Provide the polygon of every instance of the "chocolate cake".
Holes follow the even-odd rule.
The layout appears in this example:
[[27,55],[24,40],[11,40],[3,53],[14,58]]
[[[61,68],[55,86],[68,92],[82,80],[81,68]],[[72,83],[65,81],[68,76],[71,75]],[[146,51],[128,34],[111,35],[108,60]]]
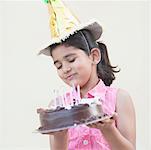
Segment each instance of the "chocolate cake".
[[104,114],[102,110],[102,106],[101,105],[96,103],[91,103],[93,104],[81,104],[72,106],[71,109],[66,109],[63,107],[58,107],[54,110],[49,109],[43,110],[45,109],[39,109],[38,111],[40,119],[41,126],[40,126],[38,130],[41,131],[51,130],[60,129],[64,128],[78,125],[82,124],[87,123],[94,120],[100,119],[106,116],[106,114]]

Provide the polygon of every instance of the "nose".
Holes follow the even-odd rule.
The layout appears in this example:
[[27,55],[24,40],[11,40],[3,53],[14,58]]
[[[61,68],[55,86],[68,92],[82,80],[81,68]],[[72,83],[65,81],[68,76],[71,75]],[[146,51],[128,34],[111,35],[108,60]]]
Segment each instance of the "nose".
[[62,71],[63,69],[63,73],[65,73],[65,74],[71,71],[71,67],[69,66],[63,66]]

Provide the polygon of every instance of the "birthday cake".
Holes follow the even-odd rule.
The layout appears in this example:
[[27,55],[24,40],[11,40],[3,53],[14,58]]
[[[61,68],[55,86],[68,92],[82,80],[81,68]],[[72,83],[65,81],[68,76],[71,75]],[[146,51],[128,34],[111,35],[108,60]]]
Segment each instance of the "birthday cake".
[[103,112],[102,107],[101,99],[98,97],[90,98],[86,98],[80,99],[79,95],[79,91],[73,90],[72,94],[72,98],[74,101],[75,99],[74,104],[72,100],[69,101],[73,103],[65,103],[65,98],[61,99],[62,105],[61,105],[58,103],[55,108],[43,109],[41,108],[37,110],[38,115],[39,113],[40,122],[41,126],[38,129],[39,132],[44,133],[56,131],[60,131],[59,130],[77,126],[78,125],[84,124],[88,124],[94,121],[99,120],[100,120],[106,117],[107,115]]

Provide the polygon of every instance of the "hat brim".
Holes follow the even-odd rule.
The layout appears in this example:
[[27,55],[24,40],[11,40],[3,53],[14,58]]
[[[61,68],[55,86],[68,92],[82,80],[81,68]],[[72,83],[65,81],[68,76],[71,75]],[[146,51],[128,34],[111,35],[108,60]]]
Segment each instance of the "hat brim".
[[103,31],[102,30],[102,26],[97,22],[99,21],[93,20],[85,24],[81,24],[75,28],[70,32],[65,35],[64,35],[59,38],[51,40],[51,41],[44,49],[40,50],[40,53],[39,51],[38,55],[43,54],[49,56],[50,56],[50,46],[56,43],[60,43],[70,37],[70,35],[72,35],[80,30],[85,29],[90,31],[96,41],[97,40],[100,38]]

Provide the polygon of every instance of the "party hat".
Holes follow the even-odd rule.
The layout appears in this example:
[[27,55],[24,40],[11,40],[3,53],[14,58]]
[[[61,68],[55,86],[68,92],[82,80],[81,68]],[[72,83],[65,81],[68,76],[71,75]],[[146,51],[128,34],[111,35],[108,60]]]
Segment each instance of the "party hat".
[[96,20],[92,20],[86,23],[81,23],[78,19],[65,5],[61,0],[45,0],[48,6],[48,10],[50,15],[50,20],[49,25],[50,23],[51,39],[49,45],[45,48],[40,51],[39,54],[44,54],[49,56],[50,54],[50,45],[57,43],[60,43],[68,38],[69,38],[69,36],[75,33],[80,30],[85,29],[89,30],[93,36],[95,40],[98,40],[100,37],[102,33],[102,28],[100,24]]

